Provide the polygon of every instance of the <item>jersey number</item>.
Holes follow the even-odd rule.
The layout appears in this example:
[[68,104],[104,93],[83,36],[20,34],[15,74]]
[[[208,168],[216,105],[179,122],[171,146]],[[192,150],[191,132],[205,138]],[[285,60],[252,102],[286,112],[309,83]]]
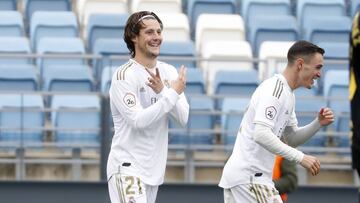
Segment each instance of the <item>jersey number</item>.
[[[134,189],[132,188],[135,182],[135,177],[131,176],[127,176],[126,178],[125,176],[125,180],[128,184],[128,186],[127,186],[125,191],[126,195],[135,195],[135,191],[131,189]],[[139,178],[136,178],[138,186],[139,192],[139,194],[142,194],[142,191],[141,182]]]

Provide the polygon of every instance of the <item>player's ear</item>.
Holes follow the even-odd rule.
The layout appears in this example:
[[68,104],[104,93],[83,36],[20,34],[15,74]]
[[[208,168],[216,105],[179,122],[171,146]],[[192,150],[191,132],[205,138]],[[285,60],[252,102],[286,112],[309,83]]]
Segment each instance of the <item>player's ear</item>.
[[297,69],[300,70],[302,69],[304,63],[304,59],[303,59],[299,57],[299,58],[296,59],[295,64]]

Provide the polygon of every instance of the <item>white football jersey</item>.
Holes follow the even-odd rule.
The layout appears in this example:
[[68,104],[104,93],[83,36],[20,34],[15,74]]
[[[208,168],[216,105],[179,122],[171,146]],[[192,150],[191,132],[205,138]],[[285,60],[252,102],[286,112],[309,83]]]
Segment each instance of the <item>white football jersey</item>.
[[233,151],[229,159],[225,165],[219,186],[225,188],[230,188],[236,185],[250,183],[255,183],[273,186],[272,177],[275,155],[270,152],[254,141],[254,129],[255,123],[263,124],[269,126],[274,134],[280,139],[286,126],[292,126],[297,125],[297,121],[294,108],[295,104],[295,97],[293,92],[283,75],[278,74],[264,81],[255,91],[252,96],[247,110],[240,125]]
[[[157,94],[146,84],[150,76],[143,66],[131,58],[128,62],[114,72],[112,79],[111,87],[109,91],[110,99],[110,104],[114,125],[115,133],[112,140],[111,150],[108,159],[107,172],[108,178],[118,172],[119,166],[125,162],[130,163],[132,169],[129,174],[140,178],[145,184],[152,185],[159,185],[163,183],[167,157],[168,145],[168,125],[169,115],[173,116],[181,125],[185,126],[187,122],[189,113],[189,106],[184,93],[178,95],[176,91],[170,87],[171,81],[176,79],[178,74],[175,68],[168,64],[158,61],[156,66],[159,70],[160,76],[165,86],[161,93]],[[155,68],[151,69],[155,73]]]

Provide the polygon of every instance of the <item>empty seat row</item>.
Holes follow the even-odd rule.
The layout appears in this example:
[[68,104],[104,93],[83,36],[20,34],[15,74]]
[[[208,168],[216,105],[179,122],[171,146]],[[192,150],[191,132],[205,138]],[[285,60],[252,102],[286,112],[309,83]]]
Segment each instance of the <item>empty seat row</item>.
[[[74,146],[83,146],[100,147],[100,98],[96,95],[53,95],[51,107],[53,111],[50,114],[53,137],[50,141],[55,143],[60,146],[70,144]],[[26,146],[30,146],[41,147],[45,141],[45,126],[47,118],[45,111],[43,99],[41,95],[33,94],[2,94],[0,104],[0,143],[6,143],[8,147],[12,146],[17,147],[21,145]]]

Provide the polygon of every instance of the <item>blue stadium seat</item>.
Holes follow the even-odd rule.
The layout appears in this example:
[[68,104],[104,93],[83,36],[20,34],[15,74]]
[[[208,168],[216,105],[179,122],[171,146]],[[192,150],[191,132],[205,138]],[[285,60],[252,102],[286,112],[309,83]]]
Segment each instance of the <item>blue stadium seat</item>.
[[1,0],[0,3],[0,9],[1,11],[8,10],[13,10],[13,11],[17,10],[17,0]]
[[53,127],[59,128],[55,133],[55,141],[61,148],[61,144],[70,144],[78,146],[99,146],[100,142],[100,125],[101,121],[100,112],[100,98],[96,95],[54,95],[52,100],[51,107],[55,111],[51,113],[51,119]]
[[[27,54],[31,53],[30,45],[28,39],[24,37],[0,37],[0,53],[7,54],[15,54],[13,55],[20,54]],[[9,57],[10,58],[3,57],[5,58],[0,58],[0,64],[15,65],[17,65],[32,64],[32,60],[30,58],[22,57],[13,58]]]
[[312,18],[310,21],[305,22],[303,31],[304,33],[303,39],[307,40],[317,44],[321,42],[344,42],[348,43],[349,40],[349,36],[351,28],[351,19],[346,16],[329,16],[325,17]]
[[[207,97],[190,97],[188,99],[190,107],[190,113],[188,122],[187,129],[183,132],[170,133],[169,142],[171,144],[194,144],[209,145],[213,144],[214,138],[214,134],[212,133],[214,120],[212,114],[210,113],[214,110],[213,106],[213,102],[211,98]],[[182,129],[173,121],[169,123],[171,129]]]
[[360,0],[352,0],[351,3],[351,16],[355,16],[356,12],[359,11],[360,11]]
[[[53,38],[47,37],[42,39],[38,45],[37,50],[37,54],[49,54],[47,55],[56,54],[63,54],[67,55],[74,54],[85,54],[85,48],[82,39],[78,38],[67,38],[55,37]],[[37,59],[37,65],[40,71],[41,78],[43,78],[43,73],[45,68],[49,68],[53,65],[64,65],[62,66],[71,65],[85,65],[85,60],[81,58],[74,57],[70,57],[56,58],[47,57],[42,59]]]
[[[328,70],[344,70],[348,69],[349,65],[349,59],[348,61],[349,53],[349,42],[321,42],[317,44],[325,50],[324,59],[324,67],[322,70],[321,76],[325,76]],[[323,90],[324,77],[320,77],[318,81],[319,90]],[[321,92],[319,92],[319,94],[324,94]]]
[[101,83],[101,92],[104,94],[108,94],[111,84],[112,76],[115,71],[118,67],[112,66],[107,66],[106,68],[105,66],[102,72]]
[[172,59],[162,60],[176,67],[177,69],[181,67],[181,65],[184,65],[189,68],[193,68],[196,67],[196,62],[194,59],[196,55],[195,46],[193,42],[194,41],[180,42],[170,41],[166,41],[162,43],[160,52],[160,56],[169,57],[188,57],[191,59],[181,60]]
[[256,20],[257,17],[267,16],[274,16],[281,15],[279,16],[291,15],[290,0],[274,0],[270,1],[266,0],[242,0],[242,7],[241,5],[242,10],[241,14],[243,17],[246,25],[249,25]]
[[44,106],[43,101],[41,95],[29,94],[22,95],[20,94],[1,94],[0,107],[1,110],[0,115],[0,124],[1,128],[5,128],[0,131],[0,142],[6,142],[8,146],[21,146],[40,145],[43,141],[43,133],[42,129],[44,126]]
[[333,111],[336,117],[334,124],[330,126],[336,132],[341,132],[346,134],[337,138],[337,139],[338,145],[345,146],[349,146],[349,139],[347,135],[350,131],[350,104],[348,100],[349,96],[349,70],[331,70],[326,73],[324,81],[324,95],[327,100],[328,105]]
[[[101,75],[102,69],[107,66],[118,66],[122,65],[128,61],[130,57],[129,52],[129,51],[126,44],[123,39],[110,39],[101,38],[96,41],[94,47],[93,54],[101,55],[103,59],[95,59],[93,60],[94,74],[95,78],[99,79]],[[111,59],[108,57],[112,55],[119,55],[119,59]]]
[[304,23],[308,21],[312,21],[313,18],[321,17],[328,18],[326,17],[337,16],[345,16],[346,14],[345,2],[342,0],[319,0],[315,1],[311,0],[298,0],[296,10],[297,18],[302,29],[305,28]]
[[250,98],[225,98],[222,105],[222,112],[224,113],[221,117],[221,127],[222,133],[221,138],[222,142],[226,145],[234,145],[239,127],[250,101]]
[[[295,110],[299,127],[305,126],[306,125],[312,122],[317,116],[320,109],[326,107],[326,102],[325,98],[310,95],[305,98],[298,98],[296,99],[296,103]],[[326,147],[327,145],[327,138],[325,132],[326,128],[322,127],[320,130],[317,134],[310,139],[303,145],[301,146],[316,147]],[[297,91],[296,89],[295,92]]]
[[236,1],[234,0],[190,0],[186,3],[188,3],[187,14],[190,21],[190,27],[192,35],[193,36],[194,36],[196,23],[199,16],[204,13],[223,14],[235,14],[237,11],[236,6],[237,8]]
[[248,38],[252,45],[254,55],[257,56],[262,42],[267,41],[294,41],[298,40],[299,36],[299,31],[296,19],[292,16],[289,15],[285,16],[272,16],[270,19],[268,16],[258,17],[249,25]]
[[28,22],[32,17],[32,16],[35,12],[42,11],[71,11],[71,0],[24,0],[25,16],[25,20],[26,18]]
[[187,69],[187,76],[185,94],[188,96],[192,94],[204,94],[206,93],[205,88],[205,82],[203,76],[203,74],[201,70],[197,68],[189,68],[191,69]]
[[37,47],[41,39],[47,37],[78,37],[79,33],[77,21],[75,14],[72,12],[64,11],[50,12],[44,11],[40,11],[35,13],[31,19],[30,26],[30,36],[31,46],[35,52]]
[[[250,98],[252,94],[258,86],[259,82],[257,70],[253,69],[251,70],[228,71],[219,71],[215,77],[214,87],[216,95],[221,96],[234,96]],[[218,98],[216,104],[216,109],[221,109],[223,98]]]
[[96,41],[101,38],[109,38],[122,39],[127,18],[128,18],[128,14],[93,14],[89,16],[89,21],[87,25],[87,42],[88,50],[92,52],[94,52],[93,48]]
[[0,35],[1,37],[5,36],[14,37],[19,37],[24,36],[24,28],[22,16],[20,12],[16,11],[1,11],[0,14]]
[[38,90],[38,76],[37,71],[33,65],[0,65],[0,90],[3,91],[34,91]]
[[69,65],[65,66],[59,65],[54,65],[44,70],[43,77],[43,83],[44,81],[43,90],[46,91],[65,91],[86,92],[94,91],[92,75],[90,67],[86,65]]

